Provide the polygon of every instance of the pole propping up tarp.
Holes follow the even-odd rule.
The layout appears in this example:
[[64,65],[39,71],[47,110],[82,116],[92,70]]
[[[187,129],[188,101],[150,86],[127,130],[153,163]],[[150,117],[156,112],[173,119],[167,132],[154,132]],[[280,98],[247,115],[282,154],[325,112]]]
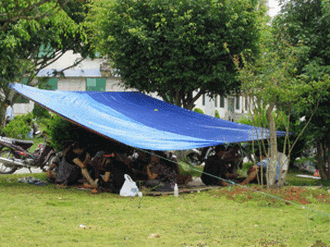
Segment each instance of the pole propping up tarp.
[[219,119],[184,109],[151,97],[138,92],[94,92],[86,91],[82,92],[72,91],[60,91],[44,90],[16,83],[11,85],[12,89],[42,106],[77,124],[87,128],[104,136],[136,148],[155,150],[184,150],[217,145],[227,143],[233,143],[249,141],[265,138],[267,138],[268,130]]

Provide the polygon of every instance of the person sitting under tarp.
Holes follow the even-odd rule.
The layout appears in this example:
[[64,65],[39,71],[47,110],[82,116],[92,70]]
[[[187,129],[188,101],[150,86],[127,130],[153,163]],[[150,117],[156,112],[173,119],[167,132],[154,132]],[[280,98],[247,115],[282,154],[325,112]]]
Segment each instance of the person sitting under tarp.
[[131,175],[131,172],[128,166],[122,160],[122,155],[115,153],[111,153],[109,154],[105,152],[101,151],[96,154],[93,158],[90,164],[94,172],[95,177],[99,178],[99,188],[108,192],[115,193],[119,194],[120,190],[122,187],[125,181],[124,175],[126,174]]
[[[152,151],[147,151],[137,150],[137,158],[130,163],[129,165],[133,173],[133,177],[132,175],[133,180],[138,181],[138,184],[144,184],[149,178],[147,171],[147,167],[150,162],[151,156],[149,153]],[[192,180],[191,175],[185,175],[181,174],[179,167],[179,165],[174,155],[170,155],[170,158],[165,152],[159,151],[154,152],[159,158],[159,162],[160,164],[176,174],[176,179],[178,184],[186,184]]]
[[[241,185],[245,185],[249,183],[264,184],[268,183],[267,182],[267,167],[268,167],[270,163],[270,159],[265,157],[266,156],[264,152],[258,151],[256,154],[258,158],[259,162],[254,165],[249,169],[247,173],[248,175],[246,179],[241,183]],[[275,176],[276,182],[274,183],[278,183],[279,177],[281,173],[281,166],[279,162],[275,160],[276,164],[276,178]]]
[[90,161],[90,154],[86,150],[84,146],[77,142],[70,145],[64,150],[63,154],[59,157],[59,162],[57,170],[56,175],[52,172],[56,166],[56,161],[52,164],[51,164],[50,168],[47,172],[49,179],[55,176],[55,183],[63,185],[71,185],[78,184],[79,179],[84,177],[88,182],[86,186],[93,188],[97,188],[97,181],[94,181],[89,174],[88,169],[87,171],[87,166]]
[[233,173],[235,174],[240,166],[241,168],[243,162],[243,158],[240,149],[240,145],[238,144],[233,145],[235,146],[228,146],[226,149],[226,151],[222,158],[223,159],[225,163],[229,163],[229,167],[228,171],[229,173]]
[[146,186],[156,190],[159,191],[171,191],[175,188],[174,187],[177,182],[177,174],[175,171],[164,164],[161,158],[165,158],[163,152],[157,151],[156,152],[152,152],[150,158],[149,162],[146,168],[148,177],[148,179],[145,184]]
[[180,185],[184,185],[192,181],[192,177],[190,174],[184,175],[181,173],[178,161],[176,157],[176,156],[169,152],[170,153],[164,153],[166,152],[159,151],[158,153],[161,158],[161,163],[169,168],[174,171],[177,175],[177,184]]
[[223,180],[231,179],[232,180],[233,179],[237,180],[236,179],[238,175],[233,173],[229,173],[229,163],[223,160],[223,156],[225,155],[226,149],[223,145],[218,145],[215,149],[216,154],[208,157],[206,161],[204,169],[202,174],[201,179],[204,184],[209,186],[212,185],[225,186],[229,184]]
[[149,178],[147,172],[147,166],[150,160],[150,156],[149,153],[146,152],[141,150],[137,150],[136,153],[137,157],[129,163],[129,166],[132,172],[132,176],[131,176],[134,181],[143,182],[147,181]]

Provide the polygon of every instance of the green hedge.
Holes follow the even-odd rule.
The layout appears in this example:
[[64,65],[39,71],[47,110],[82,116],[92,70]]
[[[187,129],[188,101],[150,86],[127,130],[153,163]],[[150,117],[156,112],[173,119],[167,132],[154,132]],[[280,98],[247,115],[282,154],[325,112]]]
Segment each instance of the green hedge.
[[203,110],[200,109],[200,108],[196,108],[192,111],[199,113],[204,114]]

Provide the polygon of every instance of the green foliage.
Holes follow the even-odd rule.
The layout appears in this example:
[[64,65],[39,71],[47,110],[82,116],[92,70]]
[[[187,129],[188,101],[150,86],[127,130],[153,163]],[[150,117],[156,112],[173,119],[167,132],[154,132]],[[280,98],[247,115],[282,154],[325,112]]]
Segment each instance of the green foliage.
[[329,96],[330,90],[329,88],[322,87],[322,85],[329,82],[329,77],[330,71],[329,48],[330,42],[329,38],[330,32],[330,23],[329,19],[330,13],[330,5],[328,1],[323,1],[319,0],[313,1],[293,0],[284,2],[283,1],[281,13],[274,21],[274,32],[278,40],[288,42],[294,46],[304,46],[304,53],[302,53],[297,62],[297,73],[305,79],[306,84],[321,90],[324,94],[310,95],[310,98],[314,99],[314,104],[301,104],[298,110],[305,116],[307,121],[312,120],[306,130],[309,136],[314,139],[321,159],[318,162],[321,176],[325,177],[322,168],[329,158],[328,133],[330,130]]
[[[165,0],[143,0],[139,1],[131,0],[126,1],[117,0],[113,1],[105,1],[108,5],[102,2],[103,8],[94,9],[94,27],[99,35],[94,36],[99,42],[104,53],[108,55],[114,67],[118,69],[126,85],[147,92],[156,92],[165,100],[191,110],[195,101],[203,94],[224,94],[238,88],[240,84],[235,77],[235,67],[230,58],[234,54],[239,54],[248,48],[252,53],[257,53],[258,27],[258,18],[264,14],[264,8],[259,8],[259,4],[255,1],[233,0],[193,0],[187,1]],[[229,54],[224,47],[225,43],[231,49]],[[198,91],[197,95],[193,95],[194,90]]]
[[33,117],[32,113],[28,113],[30,114],[24,114],[15,116],[14,119],[9,122],[2,130],[6,136],[7,137],[21,139],[26,139],[31,138],[29,135],[31,128],[28,123],[27,121],[29,118],[32,122]]
[[[292,166],[296,158],[299,157],[304,150],[309,147],[310,139],[309,135],[302,135],[296,142],[296,139],[301,130],[300,124],[301,124],[300,120],[294,118],[296,117],[293,113],[290,117],[283,112],[284,111],[276,110],[271,114],[273,114],[276,127],[277,130],[282,131],[286,131],[287,126],[289,126],[288,132],[290,133],[290,137],[289,141],[291,146],[295,143],[295,144],[292,148],[290,162],[290,166]],[[269,128],[269,123],[266,114],[266,108],[259,108],[255,110],[253,115],[250,114],[246,117],[242,117],[238,122],[242,124],[245,124],[258,127]],[[285,137],[283,136],[277,138],[278,146],[278,151],[283,152],[285,144]],[[254,153],[253,152],[251,143],[246,143],[245,147],[250,154]],[[258,147],[259,144],[255,143],[255,151]],[[266,147],[268,144],[266,142]]]
[[37,104],[34,104],[34,107],[32,112],[34,117],[38,119],[45,118],[50,118],[51,116],[48,110],[42,107]]
[[304,56],[300,58],[299,65],[299,73],[310,73],[305,69],[314,63],[314,69],[313,74],[321,72],[321,76],[323,71],[329,63],[329,53],[328,48],[330,44],[330,41],[327,36],[329,33],[330,23],[329,19],[330,5],[328,1],[316,0],[311,1],[298,0],[288,1],[282,3],[280,14],[274,19],[273,23],[275,33],[278,38],[286,41],[295,46],[298,45],[302,45],[306,47]]
[[202,110],[199,108],[194,108],[194,110],[192,111],[199,113],[204,114],[203,110]]
[[218,111],[219,110],[215,110],[215,117],[220,119],[220,115]]
[[48,123],[48,135],[50,138],[51,144],[55,149],[60,151],[67,147],[67,145],[78,142],[86,146],[93,155],[98,151],[104,151],[121,152],[125,152],[130,149],[122,144],[116,143],[89,130],[80,126],[65,120],[61,117],[55,115]]
[[22,81],[22,78],[28,76],[28,85],[39,71],[39,70],[54,62],[67,51],[71,50],[75,53],[79,53],[84,57],[89,56],[93,57],[94,52],[90,45],[89,40],[90,35],[87,35],[83,22],[88,4],[84,1],[68,0],[55,1],[53,0],[22,0],[18,1],[10,0],[0,1],[0,90],[2,95],[8,98],[10,90],[9,91],[8,84],[15,81]]
[[[258,114],[265,109],[266,118],[260,118],[258,124],[264,123],[263,127],[269,128],[269,145],[270,156],[271,160],[275,160],[277,151],[282,149],[290,157],[295,142],[304,130],[304,128],[300,129],[296,136],[291,136],[287,135],[282,143],[278,141],[276,131],[279,127],[276,123],[273,111],[276,109],[288,116],[284,118],[284,130],[290,130],[289,125],[292,115],[294,121],[298,120],[302,109],[311,109],[313,111],[319,100],[328,95],[327,91],[330,84],[330,80],[326,77],[319,81],[314,81],[309,78],[298,75],[299,58],[305,51],[304,47],[294,47],[284,41],[276,40],[275,37],[269,39],[274,41],[265,43],[264,48],[265,52],[260,55],[257,59],[251,60],[248,54],[243,57],[244,68],[240,70],[239,66],[240,60],[235,56],[234,61],[239,71],[239,77],[242,82],[242,89],[243,93],[253,100],[254,108],[254,113]],[[270,169],[272,173],[271,177],[275,177],[275,169]],[[297,139],[290,141],[290,137]],[[269,181],[275,181],[270,178]]]
[[[258,108],[253,112],[253,116],[250,112],[247,117],[243,116],[238,122],[242,124],[245,124],[258,127],[269,128],[269,125],[266,114],[266,108]],[[286,127],[288,124],[289,119],[287,115],[282,111],[278,110],[276,110],[272,113],[274,117],[277,130],[286,131]]]
[[69,122],[64,120],[60,117],[56,115],[54,115],[52,119],[48,122],[48,126],[47,133],[50,138],[51,142],[51,145],[57,150],[62,150],[66,147],[65,146],[64,142],[67,141],[74,141],[76,137],[75,137],[73,132],[72,131],[73,126],[74,125]]

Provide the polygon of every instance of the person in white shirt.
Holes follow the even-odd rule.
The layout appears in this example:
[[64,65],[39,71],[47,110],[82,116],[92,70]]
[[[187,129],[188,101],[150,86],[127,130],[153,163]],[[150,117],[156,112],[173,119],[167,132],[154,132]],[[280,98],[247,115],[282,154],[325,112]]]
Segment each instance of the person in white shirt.
[[9,100],[5,100],[6,111],[5,114],[5,125],[6,125],[14,118],[13,115],[13,109],[11,105],[10,106],[10,102]]

